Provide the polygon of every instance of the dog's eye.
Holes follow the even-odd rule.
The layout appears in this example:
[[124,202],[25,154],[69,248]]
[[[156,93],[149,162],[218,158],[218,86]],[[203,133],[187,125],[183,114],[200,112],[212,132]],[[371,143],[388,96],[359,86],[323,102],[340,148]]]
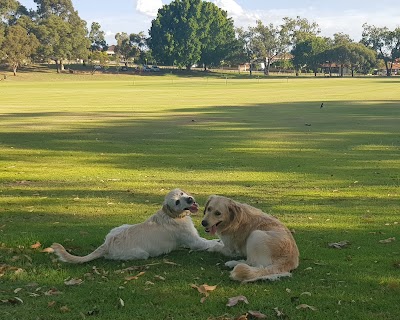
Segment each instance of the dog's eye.
[[221,215],[221,212],[217,211],[215,213],[216,217],[217,216]]
[[176,200],[175,205],[179,205],[180,204],[180,200]]

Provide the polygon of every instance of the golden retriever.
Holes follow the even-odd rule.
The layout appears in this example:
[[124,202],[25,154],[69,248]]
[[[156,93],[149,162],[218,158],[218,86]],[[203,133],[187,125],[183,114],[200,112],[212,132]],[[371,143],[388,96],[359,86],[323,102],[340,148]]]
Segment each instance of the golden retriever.
[[185,247],[194,250],[206,250],[218,243],[218,240],[208,240],[200,237],[191,219],[190,214],[198,211],[198,205],[192,196],[180,189],[174,189],[166,195],[162,208],[148,219],[142,223],[131,225],[126,224],[112,229],[106,237],[104,243],[90,254],[81,257],[72,255],[60,244],[54,243],[51,247],[58,256],[61,261],[72,263],[84,263],[101,257],[114,260],[124,260],[145,259],[168,253],[180,247]]
[[290,231],[276,218],[263,212],[258,209],[246,204],[240,203],[226,197],[211,195],[205,205],[204,216],[202,224],[206,231],[212,234],[216,233],[223,242],[207,250],[214,252],[219,252],[227,256],[235,257],[237,256],[246,257],[246,261],[242,260],[238,261],[234,260],[226,262],[225,265],[233,269],[230,276],[234,280],[245,282],[250,282],[260,280],[276,280],[282,277],[291,276],[290,271],[296,269],[299,263],[299,252],[295,241]]

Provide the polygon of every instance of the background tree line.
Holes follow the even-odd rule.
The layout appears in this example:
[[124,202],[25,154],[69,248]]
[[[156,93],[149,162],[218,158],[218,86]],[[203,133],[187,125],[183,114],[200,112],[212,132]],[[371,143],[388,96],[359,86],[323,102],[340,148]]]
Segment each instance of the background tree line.
[[[349,68],[352,72],[368,73],[380,60],[385,67],[387,76],[391,75],[392,65],[400,56],[400,26],[392,31],[387,28],[364,24],[361,42],[354,42],[347,34],[337,33],[333,38],[321,37],[318,24],[299,17],[294,19],[285,17],[280,24],[266,24],[259,20],[254,27],[235,29],[233,20],[227,17],[227,13],[212,3],[199,0],[176,0],[158,10],[157,16],[152,22],[148,38],[143,32],[129,34],[122,32],[116,35],[116,52],[118,62],[133,59],[138,62],[156,61],[161,64],[189,69],[194,65],[200,65],[205,69],[225,64],[236,65],[246,63],[253,65],[257,62],[261,62],[265,65],[264,74],[269,75],[271,65],[279,63],[295,69],[297,73],[304,71],[317,73],[323,65],[329,68],[333,65]],[[89,30],[86,23],[74,8],[71,0],[34,0],[37,6],[37,10],[28,10],[16,0],[0,0],[0,60],[11,66],[15,75],[20,65],[29,61],[46,62],[50,60],[54,61],[59,73],[64,67],[64,61],[78,59],[85,62],[91,59],[105,63],[109,58],[105,52],[108,47],[104,34],[99,23],[93,22]]]

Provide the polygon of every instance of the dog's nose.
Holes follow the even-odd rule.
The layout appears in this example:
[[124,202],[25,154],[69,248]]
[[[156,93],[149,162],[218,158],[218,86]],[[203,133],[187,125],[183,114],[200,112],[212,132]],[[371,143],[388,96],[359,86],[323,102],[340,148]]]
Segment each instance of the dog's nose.
[[208,222],[206,220],[202,220],[201,224],[202,224],[203,227],[207,227],[208,226]]
[[195,201],[194,200],[193,198],[189,196],[187,199],[187,203],[190,204],[191,204]]

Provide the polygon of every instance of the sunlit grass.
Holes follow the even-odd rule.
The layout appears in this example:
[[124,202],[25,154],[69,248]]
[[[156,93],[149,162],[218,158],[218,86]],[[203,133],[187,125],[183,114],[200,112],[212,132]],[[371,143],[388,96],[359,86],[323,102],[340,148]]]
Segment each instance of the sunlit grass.
[[[96,310],[94,319],[212,319],[225,314],[232,318],[251,310],[259,310],[274,319],[276,307],[293,319],[398,319],[400,315],[397,306],[399,291],[396,261],[400,261],[399,242],[400,196],[399,79],[300,79],[281,77],[270,79],[243,79],[228,77],[181,77],[171,74],[161,76],[87,75],[23,73],[0,83],[0,262],[14,268],[0,274],[0,301],[18,296],[24,304],[1,305],[0,318],[21,319],[75,319],[91,317],[88,312]],[[278,282],[243,285],[230,281],[228,270],[222,267],[227,258],[213,254],[182,250],[149,261],[123,262],[100,260],[80,266],[61,264],[30,246],[38,241],[45,247],[58,240],[78,254],[86,254],[100,244],[107,233],[114,226],[142,221],[158,209],[167,191],[175,186],[191,191],[202,206],[210,194],[222,194],[250,204],[278,217],[293,230],[301,252],[300,266],[291,279]],[[124,276],[114,272],[129,266],[152,264],[138,280],[125,283]],[[201,296],[190,287],[191,283],[218,285],[203,304],[199,303]],[[244,294],[251,304],[225,307],[228,297]],[[349,240],[350,248],[338,250],[328,248],[328,243]],[[83,278],[85,282],[76,288],[63,285],[66,278]],[[200,227],[201,213],[192,217],[201,235],[209,237]],[[301,303],[317,307],[317,311],[295,309]],[[45,295],[52,288],[57,288],[63,295]],[[383,244],[378,241],[396,237],[394,242]],[[163,263],[165,257],[179,266]]]

